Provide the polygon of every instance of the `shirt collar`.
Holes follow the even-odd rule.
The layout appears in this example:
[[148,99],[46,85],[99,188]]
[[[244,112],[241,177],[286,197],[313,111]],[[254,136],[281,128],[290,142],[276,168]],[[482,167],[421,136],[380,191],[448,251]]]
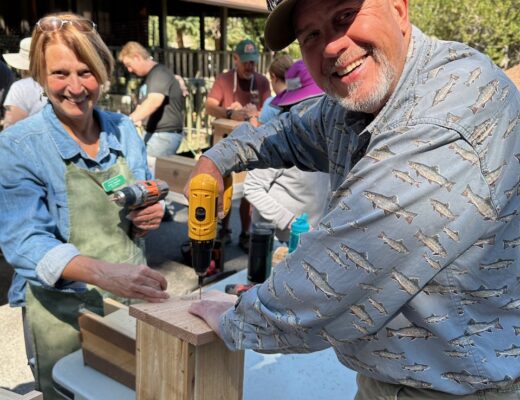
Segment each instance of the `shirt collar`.
[[420,30],[416,26],[412,25],[412,32],[411,36],[405,64],[398,83],[392,95],[384,106],[367,128],[373,134],[377,134],[382,127],[385,126],[387,121],[394,110],[398,110],[402,104],[409,100],[409,96],[413,91],[417,82],[417,78],[423,66],[428,60],[428,53],[431,52],[429,38]]
[[[56,115],[50,103],[45,106],[43,112],[44,118],[51,124],[50,135],[55,144],[58,151],[63,159],[71,159],[79,155],[86,159],[86,154],[77,143],[65,130]],[[120,143],[116,136],[114,127],[109,120],[105,117],[104,113],[94,108],[94,115],[98,118],[101,127],[99,152],[97,158],[99,160],[105,157],[111,151],[116,151],[121,152],[122,148]]]

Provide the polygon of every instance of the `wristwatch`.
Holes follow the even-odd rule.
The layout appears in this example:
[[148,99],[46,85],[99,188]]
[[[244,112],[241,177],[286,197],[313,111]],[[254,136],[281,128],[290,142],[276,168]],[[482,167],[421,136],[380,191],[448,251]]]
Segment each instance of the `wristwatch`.
[[226,114],[225,114],[227,119],[231,119],[233,111],[232,109],[226,109]]

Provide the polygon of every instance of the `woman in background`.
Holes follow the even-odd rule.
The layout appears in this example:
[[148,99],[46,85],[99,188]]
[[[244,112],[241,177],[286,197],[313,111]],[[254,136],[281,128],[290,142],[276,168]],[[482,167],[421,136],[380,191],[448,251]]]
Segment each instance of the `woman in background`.
[[[292,223],[300,214],[307,213],[310,225],[315,225],[321,217],[326,207],[329,189],[329,174],[320,172],[306,172],[294,167],[286,169],[256,169],[248,172],[244,185],[244,195],[254,208],[252,216],[253,224],[262,222],[274,224],[276,228],[275,236],[279,241],[284,243],[288,242]],[[302,107],[310,107],[323,93],[313,80],[303,62],[300,60],[291,65],[285,73],[286,90],[277,94],[269,105],[277,107],[278,113],[286,112],[295,105],[302,103]]]
[[286,54],[280,54],[272,61],[268,69],[271,87],[275,95],[268,98],[265,101],[258,119],[259,124],[265,124],[272,118],[279,114],[280,112],[279,108],[271,106],[271,102],[275,97],[277,95],[286,90],[287,86],[285,80],[285,73],[290,68],[293,63],[292,58]]
[[4,120],[4,129],[20,120],[25,118],[38,112],[47,104],[47,98],[44,96],[42,87],[30,76],[29,71],[30,60],[29,59],[29,54],[31,43],[31,37],[21,39],[18,53],[11,53],[3,54],[3,58],[9,66],[18,70],[22,78],[14,82],[9,89],[4,102],[5,113]]

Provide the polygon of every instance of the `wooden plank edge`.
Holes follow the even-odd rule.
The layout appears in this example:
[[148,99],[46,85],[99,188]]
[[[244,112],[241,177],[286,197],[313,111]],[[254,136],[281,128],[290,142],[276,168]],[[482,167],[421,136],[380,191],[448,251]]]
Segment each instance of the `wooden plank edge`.
[[128,306],[119,302],[118,301],[111,298],[104,298],[103,301],[103,308],[104,314],[105,316],[110,314],[121,309],[125,309],[128,310]]
[[82,331],[82,334],[85,339],[81,348],[95,354],[100,357],[110,361],[112,364],[116,364],[122,369],[134,375],[135,375],[136,366],[135,362],[136,354],[127,351],[87,331]]
[[160,330],[191,344],[195,346],[199,346],[213,342],[216,340],[220,340],[216,334],[207,325],[203,320],[200,321],[207,326],[208,330],[199,334],[193,333],[179,327],[173,326],[165,321],[133,306],[130,306],[129,315],[135,317],[139,322],[144,322]]
[[102,317],[94,313],[86,311],[79,316],[79,321],[80,329],[86,330],[96,335],[104,338],[108,341],[115,344],[119,347],[125,349],[126,351],[135,353],[135,339],[125,334],[114,329],[106,324]]
[[101,372],[120,383],[134,390],[135,390],[136,386],[136,380],[135,376],[122,369],[117,366],[110,363],[104,359],[89,351],[90,350],[83,349],[83,353],[84,363],[92,368]]

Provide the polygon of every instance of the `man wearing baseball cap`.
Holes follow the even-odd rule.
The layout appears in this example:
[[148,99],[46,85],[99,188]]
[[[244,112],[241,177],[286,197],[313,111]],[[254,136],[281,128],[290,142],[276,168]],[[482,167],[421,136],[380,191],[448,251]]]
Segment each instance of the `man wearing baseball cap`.
[[[259,58],[259,53],[256,45],[249,39],[244,39],[236,45],[233,55],[234,69],[218,75],[207,97],[205,105],[207,114],[217,118],[225,118],[237,121],[248,121],[253,124],[257,125],[257,118],[265,100],[270,96],[270,84],[266,77],[256,72],[256,68]],[[243,197],[240,204],[241,232],[239,236],[239,246],[247,253],[249,246],[249,230],[251,218],[250,203]],[[229,228],[230,212],[222,222],[219,234],[220,239],[226,244],[231,241]]]
[[266,22],[265,41],[272,50],[278,50],[297,40],[309,72],[326,94],[310,108],[298,106],[256,130],[244,124],[202,156],[193,174],[211,173],[221,182],[220,175],[245,169],[289,166],[329,172],[332,181],[327,213],[313,230],[302,235],[298,248],[277,266],[268,280],[229,302],[195,302],[192,312],[203,317],[232,350],[247,348],[270,353],[312,352],[332,346],[342,364],[358,372],[356,400],[401,399],[511,399],[520,397],[520,284],[520,93],[501,70],[486,56],[461,43],[438,40],[427,36],[409,22],[408,0],[287,0],[270,2],[273,9]]
[[206,112],[211,115],[217,118],[226,118],[241,121],[248,120],[253,117],[257,116],[257,111],[262,107],[264,100],[270,96],[269,82],[266,77],[256,72],[256,66],[259,60],[259,53],[256,45],[249,39],[244,39],[236,45],[233,55],[233,61],[235,68],[218,75],[211,90],[210,90],[206,104]]

